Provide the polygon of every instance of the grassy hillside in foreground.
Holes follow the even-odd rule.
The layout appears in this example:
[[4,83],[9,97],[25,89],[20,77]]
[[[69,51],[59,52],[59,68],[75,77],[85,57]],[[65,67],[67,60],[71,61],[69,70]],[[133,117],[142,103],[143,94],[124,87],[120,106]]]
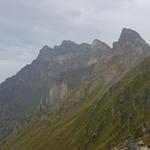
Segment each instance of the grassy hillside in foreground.
[[49,124],[42,122],[39,124],[33,124],[24,131],[16,140],[12,140],[6,147],[6,150],[70,150],[104,150],[110,147],[119,143],[125,139],[133,136],[135,137],[142,136],[142,129],[140,126],[144,124],[146,128],[150,127],[150,57],[148,57],[142,64],[134,68],[120,81],[112,86],[105,94],[100,101],[86,109],[80,112],[70,119],[54,127],[49,126]]

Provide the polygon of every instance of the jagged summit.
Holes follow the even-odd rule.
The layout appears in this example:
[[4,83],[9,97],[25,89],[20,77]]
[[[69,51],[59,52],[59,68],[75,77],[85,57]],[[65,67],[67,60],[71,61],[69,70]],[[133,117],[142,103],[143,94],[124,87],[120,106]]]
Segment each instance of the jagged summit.
[[131,29],[125,28],[123,28],[119,39],[119,42],[131,41],[132,42],[136,40],[143,40],[141,36],[135,31]]
[[[116,49],[118,47],[122,47],[122,45],[128,44],[130,44],[128,43],[133,44],[138,42],[146,44],[144,43],[146,43],[140,35],[140,34],[133,30],[128,28],[123,28],[118,41],[113,43],[113,49]],[[70,48],[75,47],[80,45],[83,46],[83,45],[85,46],[89,46],[91,45],[92,50],[96,50],[100,49],[104,51],[107,50],[111,50],[111,48],[105,43],[98,39],[94,39],[92,42],[92,44],[86,44],[86,45],[82,43],[83,44],[78,44],[75,42],[70,40],[66,40],[62,41],[63,42],[59,45],[54,47],[54,51],[55,49],[56,48],[61,47],[66,48],[64,47]],[[42,56],[44,53],[44,55],[49,53],[52,49],[46,45],[40,50],[40,55],[42,52]]]
[[107,45],[107,44],[103,42],[98,39],[94,39],[91,46],[93,48],[91,49],[96,49],[96,50],[100,49],[104,51],[106,50],[107,51],[112,49]]
[[93,47],[95,45],[106,44],[98,39],[94,39],[92,43]]
[[149,46],[143,39],[140,35],[140,34],[135,31],[131,29],[125,28],[123,28],[118,41],[114,42],[113,45],[113,49],[116,50],[116,49],[121,50],[133,50],[135,51],[137,49],[141,49],[141,47],[146,47],[144,48],[145,50],[143,51],[148,51],[145,49],[149,49]]
[[78,45],[78,44],[70,40],[64,40],[63,42],[62,40],[61,46],[71,46]]
[[44,47],[43,45],[43,49],[42,47],[38,56],[38,59],[42,59],[47,57],[52,51],[52,50],[49,46],[45,45]]
[[46,53],[50,51],[51,49],[49,46],[45,45],[41,48],[40,53]]

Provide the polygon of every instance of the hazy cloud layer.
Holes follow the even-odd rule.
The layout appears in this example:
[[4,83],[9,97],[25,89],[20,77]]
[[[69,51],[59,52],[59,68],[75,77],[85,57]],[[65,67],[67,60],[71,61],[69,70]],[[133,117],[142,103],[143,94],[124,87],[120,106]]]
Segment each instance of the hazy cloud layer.
[[122,28],[125,27],[132,28],[138,31],[150,44],[150,34],[149,30],[150,24],[149,18],[150,10],[150,0],[0,0],[0,82],[9,76],[13,75],[15,73],[22,67],[36,57],[40,48],[46,44],[52,47],[56,44],[58,44],[65,39],[69,39],[78,42],[91,42],[94,38],[98,38],[110,44],[117,39],[119,35]]

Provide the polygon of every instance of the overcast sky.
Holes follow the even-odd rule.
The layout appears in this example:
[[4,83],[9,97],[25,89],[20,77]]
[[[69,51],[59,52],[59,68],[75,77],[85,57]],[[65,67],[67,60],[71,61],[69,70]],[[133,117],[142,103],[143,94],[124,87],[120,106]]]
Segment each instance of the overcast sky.
[[111,46],[114,41],[118,39],[120,32],[123,27],[131,28],[135,30],[140,33],[145,40],[150,43],[150,0],[0,0],[0,82],[4,81],[6,78],[11,76],[17,72],[21,68],[26,64],[31,62],[37,55],[41,47],[46,44],[52,47],[61,43],[62,40],[72,40],[78,43],[85,42],[90,42],[90,44],[93,39],[97,38],[107,43]]

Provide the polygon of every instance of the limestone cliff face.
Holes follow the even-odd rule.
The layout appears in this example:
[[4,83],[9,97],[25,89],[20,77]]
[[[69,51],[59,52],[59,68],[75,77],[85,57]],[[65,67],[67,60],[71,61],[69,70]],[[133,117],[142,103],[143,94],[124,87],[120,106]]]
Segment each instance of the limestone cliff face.
[[61,102],[65,99],[65,97],[68,93],[68,89],[67,84],[63,82],[64,83],[57,84],[59,85],[55,85],[52,87],[50,87],[48,95],[46,102],[47,105],[49,105],[57,103],[58,101]]

